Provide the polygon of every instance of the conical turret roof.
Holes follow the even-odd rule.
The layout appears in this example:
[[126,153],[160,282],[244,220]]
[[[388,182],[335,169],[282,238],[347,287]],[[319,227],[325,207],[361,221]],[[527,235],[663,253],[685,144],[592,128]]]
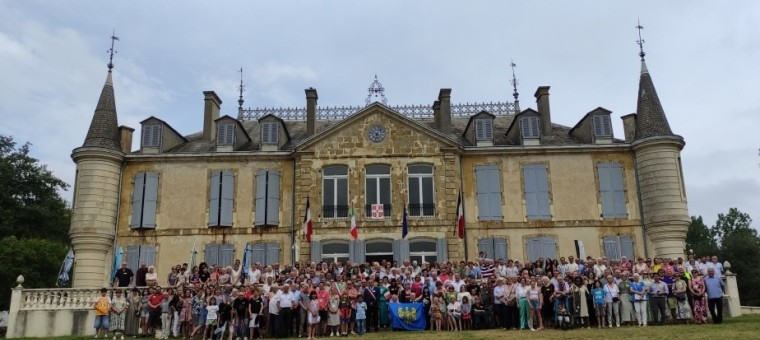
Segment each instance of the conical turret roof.
[[91,122],[83,147],[99,147],[121,151],[121,145],[120,136],[118,130],[118,124],[112,80],[112,73],[109,71]]
[[672,136],[673,134],[657,94],[650,74],[643,59],[641,62],[641,73],[638,94],[636,123],[636,127],[634,141],[656,136]]

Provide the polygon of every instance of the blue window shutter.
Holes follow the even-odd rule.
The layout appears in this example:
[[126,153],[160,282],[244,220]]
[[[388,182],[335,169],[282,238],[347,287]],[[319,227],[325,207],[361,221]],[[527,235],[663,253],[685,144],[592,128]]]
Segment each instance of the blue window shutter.
[[501,183],[498,166],[492,166],[488,171],[489,192],[490,196],[489,202],[490,206],[491,218],[494,220],[503,220],[501,193]]
[[268,123],[262,123],[261,130],[261,135],[262,143],[265,144],[271,144],[271,138],[269,126],[272,124]]
[[266,244],[266,259],[267,265],[270,265],[274,263],[279,263],[280,261],[280,247],[278,243],[270,243]]
[[[267,184],[268,185],[267,192],[268,197],[267,202],[267,209],[266,224],[269,226],[279,226],[280,200],[280,173],[276,170],[270,170],[269,172]],[[276,128],[276,124],[274,124]]]
[[629,236],[625,235],[619,237],[620,241],[620,246],[621,254],[622,256],[626,256],[629,260],[633,260],[634,258],[634,252],[633,241],[631,237]]
[[316,262],[322,262],[321,243],[320,241],[312,240],[311,245],[311,261]]
[[140,246],[127,246],[126,255],[126,261],[128,265],[128,269],[129,267],[134,273],[139,268]]
[[618,260],[621,258],[620,247],[618,236],[608,236],[603,238],[604,249],[605,255],[608,259],[614,260]]
[[447,238],[443,237],[445,238],[438,238],[437,241],[437,248],[436,246],[437,254],[437,259],[438,263],[442,263],[447,261],[448,257]]
[[355,243],[354,250],[355,254],[354,256],[354,260],[353,262],[358,264],[362,264],[366,261],[365,257],[365,253],[366,249],[365,240],[364,240],[359,239],[353,242]]
[[627,213],[625,191],[625,186],[623,180],[623,169],[620,163],[614,162],[616,163],[611,163],[610,170],[610,181],[612,192],[613,210],[613,214],[617,217],[623,218],[627,217]]
[[349,261],[353,262],[351,263],[356,263],[355,255],[356,251],[355,250],[356,246],[355,241],[350,241],[349,244]]
[[271,143],[274,144],[278,144],[279,142],[279,124],[275,123],[271,123],[270,126],[270,131]]
[[612,207],[613,206],[612,193],[610,174],[609,163],[597,163],[597,171],[599,180],[599,184],[600,196],[602,208],[602,218],[608,217],[608,218],[613,216],[613,212]]
[[230,244],[219,244],[219,257],[220,265],[225,266],[231,266],[234,261],[234,246]]
[[538,217],[542,219],[551,219],[550,205],[549,198],[549,183],[548,172],[547,168],[545,164],[538,164],[536,167],[536,186],[538,190],[537,199],[538,213]]
[[501,259],[508,260],[508,252],[506,239],[502,238],[494,238],[493,241],[493,245],[494,259]]
[[215,244],[206,244],[204,251],[204,261],[210,266],[220,266],[219,257],[219,245]]
[[138,172],[135,176],[134,182],[134,186],[132,202],[132,211],[130,225],[131,228],[140,228],[142,224],[143,201],[145,178],[145,172]]
[[491,206],[490,201],[491,196],[490,194],[489,185],[493,185],[489,181],[488,170],[488,166],[476,166],[476,172],[478,209],[478,216],[480,220],[490,220],[493,215],[490,210]]
[[529,261],[534,261],[538,260],[541,256],[541,243],[540,238],[531,238],[526,241],[526,246],[528,258]]
[[548,237],[543,237],[540,239],[541,243],[541,255],[540,257],[556,259],[557,258],[556,249],[556,242],[554,238]]
[[402,239],[400,242],[400,251],[402,259],[402,260],[406,260],[410,259],[410,244],[408,239]]
[[483,122],[484,129],[483,127],[484,136],[483,134],[485,140],[492,140],[493,138],[493,120],[491,119],[484,119]]
[[257,244],[252,244],[251,249],[252,257],[251,255],[252,263],[251,261],[252,264],[257,262],[261,264],[262,265],[269,265],[266,261],[266,249],[265,244],[261,243],[255,243]]
[[234,192],[234,173],[231,171],[224,171],[222,174],[221,201],[219,224],[220,227],[231,227],[233,224],[233,214]]
[[219,211],[220,193],[221,171],[213,171],[210,178],[210,184],[209,207],[209,227],[214,227],[219,226]]
[[475,129],[476,139],[477,141],[484,140],[485,138],[485,133],[484,131],[485,127],[484,120],[482,119],[476,119],[475,122]]
[[142,228],[156,228],[157,199],[159,174],[156,172],[147,172],[145,175],[144,198],[143,205]]
[[156,251],[155,246],[149,245],[141,245],[140,248],[139,262],[144,262],[149,266],[155,266],[156,262],[155,259],[156,255]]
[[402,259],[401,248],[401,241],[403,240],[393,240],[392,246],[393,256],[393,260],[397,262],[397,263],[401,263]]
[[523,165],[524,187],[527,215],[527,219],[538,219],[540,215],[538,204],[538,197],[537,176],[535,165],[531,164]]
[[260,170],[256,172],[255,205],[255,217],[254,226],[261,226],[265,225],[266,203],[267,190],[266,186],[266,182],[267,170]]
[[477,246],[478,248],[478,252],[484,252],[486,257],[489,258],[493,259],[498,260],[494,253],[493,245],[493,239],[491,238],[485,238],[487,239],[482,239],[478,240]]

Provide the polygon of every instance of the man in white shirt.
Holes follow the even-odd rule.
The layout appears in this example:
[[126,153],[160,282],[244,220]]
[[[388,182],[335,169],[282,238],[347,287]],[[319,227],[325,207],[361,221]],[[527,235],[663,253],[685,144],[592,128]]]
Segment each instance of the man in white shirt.
[[268,334],[269,332],[269,337],[274,338],[280,334],[277,330],[278,328],[282,329],[282,321],[279,316],[279,303],[280,297],[279,286],[273,284],[269,293],[269,299],[268,303],[269,309],[269,324],[267,328]]
[[723,266],[718,260],[717,256],[713,255],[711,259],[711,262],[707,262],[706,267],[708,269],[712,268],[714,271],[714,276],[722,279],[723,269],[724,271]]
[[280,319],[282,320],[281,324],[284,329],[279,332],[286,337],[290,337],[293,326],[292,324],[293,320],[292,308],[296,302],[294,294],[290,290],[290,286],[286,284],[282,286],[282,291],[279,295],[279,299],[277,301],[277,306],[279,310]]
[[455,287],[454,288],[456,293],[459,293],[461,290],[461,288],[465,283],[461,278],[459,274],[455,274],[454,276],[454,280],[450,282],[451,286]]
[[248,275],[247,279],[249,284],[255,283],[259,283],[260,281],[261,275],[260,264],[261,263],[257,262],[253,264],[252,264],[250,269]]
[[575,260],[573,256],[569,256],[568,258],[567,271],[568,275],[570,273],[577,272],[578,270],[578,265]]

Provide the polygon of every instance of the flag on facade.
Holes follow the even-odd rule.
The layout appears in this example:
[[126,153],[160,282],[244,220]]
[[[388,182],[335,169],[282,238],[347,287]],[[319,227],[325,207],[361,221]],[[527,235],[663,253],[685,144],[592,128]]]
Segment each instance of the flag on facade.
[[403,239],[407,236],[408,232],[408,228],[407,213],[406,205],[404,205],[403,217],[402,226],[402,239]]
[[311,215],[310,210],[310,202],[308,196],[307,198],[306,209],[303,226],[303,232],[305,236],[308,243],[311,243],[311,236],[313,231],[313,227]]
[[459,239],[464,239],[465,225],[465,223],[463,211],[463,204],[461,194],[461,192],[460,192],[457,205],[457,219],[456,224],[457,228],[457,232]]
[[357,240],[359,234],[356,222],[355,210],[352,206],[351,213],[350,233],[354,240]]

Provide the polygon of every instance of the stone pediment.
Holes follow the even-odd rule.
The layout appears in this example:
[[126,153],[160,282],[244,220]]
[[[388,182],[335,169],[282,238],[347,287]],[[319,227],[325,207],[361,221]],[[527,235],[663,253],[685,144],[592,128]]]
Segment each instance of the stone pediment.
[[296,152],[313,152],[318,155],[333,156],[351,155],[353,157],[361,156],[390,155],[436,155],[447,149],[456,149],[460,147],[458,143],[434,129],[419,122],[398,113],[380,103],[373,103],[364,109],[323,131],[307,139],[296,147]]

